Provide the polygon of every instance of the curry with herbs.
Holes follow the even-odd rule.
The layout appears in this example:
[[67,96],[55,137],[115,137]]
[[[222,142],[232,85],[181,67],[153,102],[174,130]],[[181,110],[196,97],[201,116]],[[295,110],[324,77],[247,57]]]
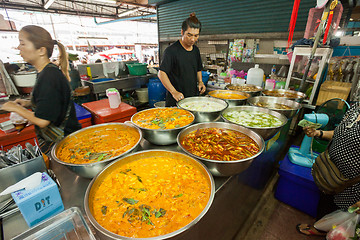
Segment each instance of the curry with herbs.
[[168,129],[174,129],[178,128],[183,127],[190,124],[194,121],[194,116],[189,112],[183,109],[173,108],[155,108],[153,109],[145,110],[140,112],[133,116],[133,123],[142,128],[163,130]]
[[89,206],[93,216],[100,225],[109,231],[122,236],[134,238],[146,238],[158,236],[173,232],[185,226],[195,219],[205,208],[210,198],[211,186],[205,175],[201,172],[199,168],[193,165],[188,161],[169,156],[155,156],[141,159],[130,162],[116,168],[109,173],[93,191],[89,200]]
[[228,129],[216,128],[203,128],[191,132],[184,137],[181,141],[181,145],[189,152],[197,156],[208,159],[212,160],[225,161],[231,161],[243,159],[251,157],[259,152],[259,146],[253,139],[246,135],[238,131]]
[[57,150],[56,155],[58,159],[64,162],[74,164],[88,164],[103,161],[120,155],[128,151],[138,143],[140,136],[138,130],[133,127],[122,125],[113,125],[111,124],[87,129],[67,138],[64,142]]

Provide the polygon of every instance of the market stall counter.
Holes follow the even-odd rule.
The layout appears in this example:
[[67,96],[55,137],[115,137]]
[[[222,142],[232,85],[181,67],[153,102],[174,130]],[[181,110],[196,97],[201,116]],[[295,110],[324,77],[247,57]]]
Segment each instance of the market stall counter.
[[[210,208],[205,216],[194,226],[182,234],[174,238],[177,239],[211,239],[229,239],[233,238],[248,218],[263,192],[265,185],[274,169],[274,165],[275,159],[284,144],[283,139],[287,138],[286,126],[273,141],[269,140],[266,144],[268,148],[263,154],[251,164],[256,166],[256,171],[250,168],[239,175],[228,177],[214,177],[215,183],[215,198]],[[84,196],[91,179],[81,177],[77,175],[64,166],[54,161],[51,161],[51,168],[55,173],[61,185],[60,191],[65,208],[79,207],[86,218],[84,207]],[[18,210],[16,213],[6,216],[3,220],[4,238],[9,239],[20,234],[29,228]],[[173,151],[184,153],[176,143],[168,146],[160,146],[149,143],[146,139],[142,139],[139,147],[139,151],[143,150],[158,149]],[[261,178],[261,184],[258,183]],[[252,186],[255,181],[255,186]]]

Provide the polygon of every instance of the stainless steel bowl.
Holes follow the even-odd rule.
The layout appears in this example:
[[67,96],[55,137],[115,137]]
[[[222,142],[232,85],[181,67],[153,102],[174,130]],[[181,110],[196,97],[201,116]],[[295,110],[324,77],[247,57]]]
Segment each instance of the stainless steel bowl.
[[[176,143],[177,136],[180,131],[186,127],[192,124],[195,120],[194,120],[189,124],[182,127],[171,129],[163,129],[165,130],[157,129],[150,129],[141,127],[134,123],[133,119],[139,114],[145,111],[151,111],[154,109],[147,109],[134,114],[131,118],[131,123],[135,125],[136,127],[140,128],[143,134],[143,137],[151,143],[158,145],[168,145]],[[160,107],[155,109],[161,109],[167,109],[165,108]],[[189,111],[188,111],[194,118],[195,119],[195,116]]]
[[[227,102],[229,107],[234,106],[236,106],[245,105],[247,101],[251,95],[245,92],[234,91],[228,90],[213,90],[215,91],[211,91],[207,94],[210,95],[212,97],[219,99],[221,99]],[[241,99],[231,98],[220,98],[213,95],[220,94],[220,93],[225,94],[234,94],[239,95],[245,97]]]
[[[128,124],[120,123],[103,123],[105,124],[100,124],[88,127],[77,131],[67,136],[61,141],[59,143],[55,144],[51,151],[51,159],[52,159],[68,168],[79,176],[87,178],[92,178],[96,176],[100,171],[104,169],[106,165],[115,160],[125,155],[137,150],[138,145],[139,145],[142,138],[142,134],[140,130],[134,126]],[[86,164],[74,164],[61,161],[57,156],[58,149],[64,144],[73,138],[77,138],[77,135],[89,131],[93,131],[100,127],[105,125],[107,126],[118,125],[122,125],[127,127],[132,128],[137,130],[139,134],[139,139],[135,145],[130,149],[122,154],[118,155],[106,160],[98,162]]]
[[[301,92],[295,91],[283,89],[274,89],[270,90],[265,90],[261,93],[266,96],[271,96],[285,98],[291,100],[293,100],[300,103],[306,98],[306,94],[305,94]],[[295,95],[292,97],[287,97],[286,94]],[[275,95],[281,95],[279,96],[273,96]]]
[[[201,96],[199,97],[191,97],[185,98],[176,103],[179,108],[181,108],[187,110],[193,113],[195,117],[195,123],[216,121],[221,118],[220,117],[222,111],[226,109],[228,107],[228,103],[225,101],[221,99],[213,98],[211,97]],[[205,102],[209,103],[213,102],[222,104],[223,106],[222,110],[209,112],[199,111],[193,111],[182,107],[180,106],[184,103],[188,103],[191,102]]]
[[130,240],[141,239],[137,238],[124,237],[113,233],[107,230],[97,223],[90,209],[91,207],[88,199],[92,199],[94,195],[94,191],[101,183],[111,172],[127,163],[139,160],[150,157],[159,156],[167,156],[181,160],[185,160],[197,168],[204,176],[208,182],[211,191],[209,199],[203,211],[192,221],[184,227],[173,232],[168,234],[144,239],[149,240],[157,240],[174,238],[179,236],[188,230],[196,224],[207,212],[211,206],[214,198],[215,192],[215,185],[213,177],[205,166],[200,162],[183,153],[169,151],[159,150],[148,150],[135,153],[119,159],[106,167],[102,172],[91,181],[86,191],[84,201],[84,206],[86,214],[88,217],[90,222],[95,229],[97,234],[100,238],[106,240],[114,240],[119,239]]
[[[182,149],[184,151],[191,156],[201,160],[207,167],[214,176],[229,176],[238,174],[245,170],[249,167],[253,160],[257,158],[264,150],[265,143],[262,137],[254,131],[239,125],[231,123],[221,122],[214,122],[210,123],[199,123],[188,127],[181,131],[178,136],[177,140],[178,144]],[[224,161],[212,160],[200,157],[189,152],[183,147],[181,143],[184,137],[193,131],[204,128],[217,128],[228,129],[238,131],[248,136],[254,140],[258,144],[259,148],[259,152],[251,157],[249,158],[233,161]]]
[[[263,90],[264,89],[260,87],[255,85],[249,84],[230,84],[226,86],[226,89],[236,91],[244,92],[250,94],[251,97],[255,96],[259,96]],[[252,87],[256,89],[255,91],[250,91],[236,90],[239,89],[242,87]]]
[[253,127],[243,126],[250,129],[254,131],[260,135],[265,141],[271,139],[287,122],[287,118],[282,114],[272,110],[264,108],[252,106],[235,106],[237,107],[233,107],[229,108],[222,112],[221,116],[224,121],[234,123],[240,125],[240,124],[231,121],[224,117],[227,113],[234,110],[237,111],[241,111],[245,110],[255,112],[260,112],[269,114],[275,117],[276,117],[282,121],[281,125],[277,127],[266,127],[262,128],[258,127]]
[[[263,103],[269,105],[268,107],[264,107],[275,111],[280,113],[284,115],[289,119],[296,115],[302,107],[300,103],[290,100],[283,98],[274,97],[266,96],[256,96],[258,97],[253,97],[248,99],[248,103],[252,106],[263,107],[256,104]],[[280,109],[275,107],[275,104],[282,104],[287,106],[291,108],[292,109]]]

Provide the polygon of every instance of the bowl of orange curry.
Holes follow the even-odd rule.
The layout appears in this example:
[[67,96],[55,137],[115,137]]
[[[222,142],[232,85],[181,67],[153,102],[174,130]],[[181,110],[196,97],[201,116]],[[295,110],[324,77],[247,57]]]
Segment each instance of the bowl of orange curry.
[[245,170],[249,167],[253,160],[257,158],[264,150],[264,140],[259,134],[247,128],[232,123],[220,122],[214,122],[210,123],[199,123],[186,128],[179,133],[177,141],[182,150],[191,156],[201,160],[207,167],[214,176],[229,176],[238,174]]
[[247,100],[251,95],[245,92],[236,91],[226,90],[214,90],[207,93],[212,97],[221,99],[225,101],[229,104],[229,107],[234,106],[245,105],[247,101]]
[[184,128],[192,124],[195,118],[193,114],[189,111],[182,109],[171,107],[160,107],[156,108],[148,109],[138,112],[131,117],[131,122],[141,129],[144,137],[147,140],[151,143],[158,145],[168,145],[176,143],[176,139],[179,132]]
[[51,151],[51,157],[57,162],[65,166],[80,176],[88,178],[92,178],[98,174],[108,164],[114,160],[123,156],[136,150],[142,138],[142,132],[137,128],[131,124],[117,123],[106,123],[88,127],[77,131],[67,136],[61,141],[55,145]]
[[89,185],[85,194],[84,203],[86,213],[90,222],[101,239],[168,239],[183,233],[198,222],[208,211],[214,198],[215,188],[213,177],[203,164],[187,155],[177,152],[158,150],[146,150],[129,155],[117,160],[105,168]]

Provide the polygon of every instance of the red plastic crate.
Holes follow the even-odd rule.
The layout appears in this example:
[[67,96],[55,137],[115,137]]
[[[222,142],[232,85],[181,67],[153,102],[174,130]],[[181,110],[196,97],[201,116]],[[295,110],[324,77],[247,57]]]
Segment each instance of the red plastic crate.
[[119,106],[119,107],[114,109],[110,108],[108,99],[105,99],[93,102],[83,103],[82,106],[92,113],[92,120],[93,124],[98,124],[110,122],[124,122],[130,120],[132,115],[136,113],[137,112],[136,107],[134,107],[128,104],[122,102]]

